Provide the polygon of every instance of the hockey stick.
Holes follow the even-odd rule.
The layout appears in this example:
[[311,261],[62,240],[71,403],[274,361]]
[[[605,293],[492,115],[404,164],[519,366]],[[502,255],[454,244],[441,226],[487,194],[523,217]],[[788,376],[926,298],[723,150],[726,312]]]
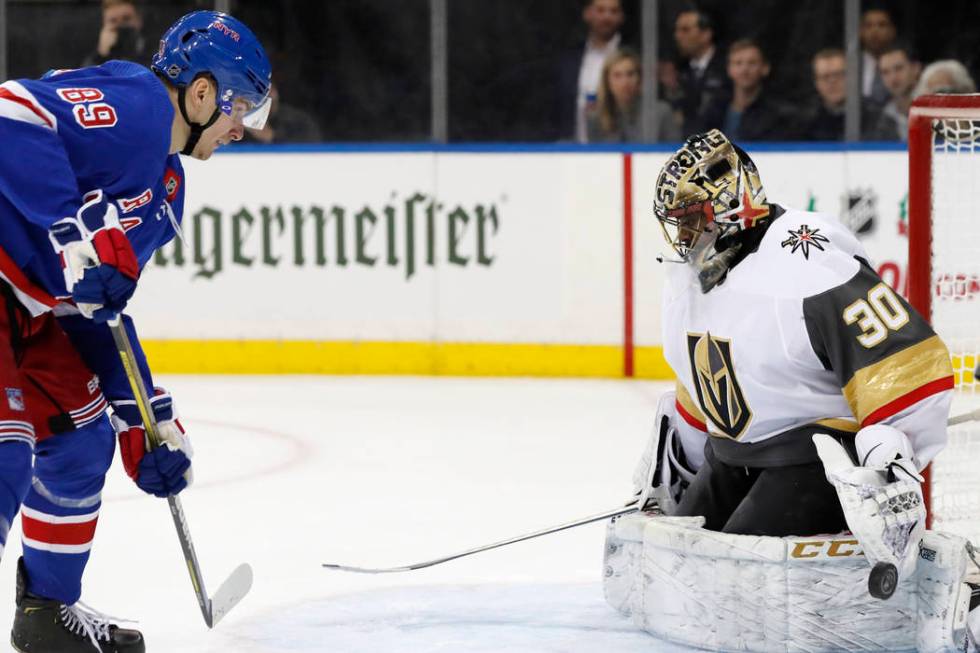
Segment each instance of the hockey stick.
[[455,554],[431,560],[398,567],[384,568],[369,568],[326,563],[321,566],[328,569],[367,574],[393,573],[417,570],[437,565],[467,556],[569,529],[637,511],[636,503],[554,526],[501,541],[460,552]]
[[[191,580],[203,618],[208,628],[213,628],[245,595],[251,588],[253,578],[252,569],[247,563],[239,565],[221,585],[213,597],[209,598],[205,589],[202,575],[185,515],[178,496],[168,496],[168,502]],[[140,376],[129,338],[118,316],[109,321],[109,326],[128,381],[140,413],[151,449],[161,446],[161,442],[146,390]]]
[[[444,557],[403,566],[386,568],[375,568],[361,567],[329,563],[322,564],[323,567],[332,570],[368,574],[396,573],[416,570],[434,566],[457,559],[508,545],[573,528],[590,523],[638,511],[635,503],[629,505],[523,535],[468,550]],[[948,419],[947,425],[951,426],[972,421],[980,421],[980,408]]]
[[976,410],[953,417],[948,420],[947,426],[952,426],[972,421],[980,421],[980,409],[976,409]]

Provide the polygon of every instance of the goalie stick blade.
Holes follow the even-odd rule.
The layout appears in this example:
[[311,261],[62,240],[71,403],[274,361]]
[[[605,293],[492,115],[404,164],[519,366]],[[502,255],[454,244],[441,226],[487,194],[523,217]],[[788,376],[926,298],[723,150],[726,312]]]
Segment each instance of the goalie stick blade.
[[209,628],[216,626],[223,617],[244,598],[251,588],[253,581],[253,574],[251,566],[246,563],[236,568],[232,573],[222,584],[210,600],[210,619]]

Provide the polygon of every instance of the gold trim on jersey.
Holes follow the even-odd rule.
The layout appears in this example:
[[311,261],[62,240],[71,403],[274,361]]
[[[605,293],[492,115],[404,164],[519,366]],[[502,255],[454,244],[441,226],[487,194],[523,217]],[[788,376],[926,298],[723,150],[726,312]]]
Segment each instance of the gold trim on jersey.
[[850,433],[856,433],[860,428],[860,424],[853,420],[838,418],[828,418],[815,421],[814,424],[839,431]]
[[934,336],[900,351],[878,362],[858,370],[843,388],[843,393],[859,423],[864,423],[866,418],[880,408],[912,392],[928,383],[952,376],[953,372],[947,348],[938,336]]
[[738,440],[746,430],[752,418],[752,412],[745,399],[734,369],[731,340],[714,337],[709,334],[687,333],[688,350],[692,371],[693,381],[702,411],[723,435],[733,439]]
[[691,395],[679,380],[676,383],[676,400],[688,414],[703,423],[707,424],[707,419]]

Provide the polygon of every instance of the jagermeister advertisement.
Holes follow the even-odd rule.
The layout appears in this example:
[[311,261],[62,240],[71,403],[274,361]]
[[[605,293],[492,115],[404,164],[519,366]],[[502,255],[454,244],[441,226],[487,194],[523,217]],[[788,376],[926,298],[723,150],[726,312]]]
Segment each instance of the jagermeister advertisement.
[[144,272],[132,309],[146,338],[271,339],[617,344],[622,331],[622,183],[620,155],[378,153],[222,154],[207,162],[186,161],[186,196],[180,236],[159,250]]

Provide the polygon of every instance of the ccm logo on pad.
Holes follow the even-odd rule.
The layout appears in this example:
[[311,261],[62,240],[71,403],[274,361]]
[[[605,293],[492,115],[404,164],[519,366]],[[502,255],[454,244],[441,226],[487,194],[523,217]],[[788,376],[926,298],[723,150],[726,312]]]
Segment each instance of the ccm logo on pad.
[[864,556],[863,552],[860,548],[859,542],[855,539],[841,539],[837,540],[825,540],[803,541],[797,542],[790,554],[791,558],[798,559],[848,557],[857,556]]

